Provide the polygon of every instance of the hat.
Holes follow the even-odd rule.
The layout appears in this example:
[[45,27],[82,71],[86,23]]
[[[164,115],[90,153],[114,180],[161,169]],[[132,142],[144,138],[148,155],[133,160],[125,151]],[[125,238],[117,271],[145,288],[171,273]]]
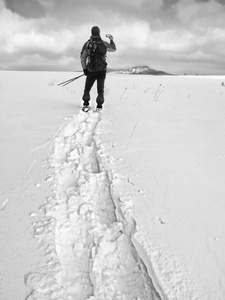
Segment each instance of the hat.
[[93,35],[100,35],[100,30],[98,26],[94,26],[93,28],[92,26],[91,33]]

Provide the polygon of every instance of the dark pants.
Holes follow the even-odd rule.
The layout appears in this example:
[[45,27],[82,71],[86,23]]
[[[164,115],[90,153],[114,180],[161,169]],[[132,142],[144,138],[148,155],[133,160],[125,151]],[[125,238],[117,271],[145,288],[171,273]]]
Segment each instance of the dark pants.
[[106,70],[101,71],[89,72],[88,73],[86,79],[85,85],[84,94],[82,98],[83,99],[85,104],[88,104],[90,100],[90,91],[95,81],[97,80],[97,91],[98,95],[96,99],[96,100],[98,107],[102,107],[102,105],[104,102],[104,84],[106,76]]

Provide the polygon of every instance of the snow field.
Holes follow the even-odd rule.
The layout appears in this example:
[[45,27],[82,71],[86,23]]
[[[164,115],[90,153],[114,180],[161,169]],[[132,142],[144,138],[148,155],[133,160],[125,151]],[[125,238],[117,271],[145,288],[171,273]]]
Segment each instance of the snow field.
[[86,113],[80,112],[79,114],[71,117],[54,140],[54,151],[50,161],[52,176],[52,181],[54,188],[54,196],[48,198],[42,208],[45,213],[44,217],[34,225],[35,234],[39,239],[48,260],[46,273],[31,273],[27,275],[25,281],[30,290],[27,300],[36,299],[82,299],[99,300],[103,299],[140,300],[161,299],[155,288],[144,264],[132,242],[132,237],[136,229],[136,224],[130,213],[132,204],[129,198],[120,199],[116,189],[117,183],[120,179],[118,175],[108,172],[104,165],[110,162],[110,158],[104,155],[104,145],[97,143],[95,138],[100,132],[96,131],[96,127],[101,120],[100,114],[92,112]]
[[[97,298],[95,291],[99,285],[105,290],[119,286],[117,273],[132,269],[132,261],[142,269],[146,268],[155,288],[162,299],[177,300],[223,300],[225,295],[224,264],[225,239],[224,234],[225,206],[224,172],[225,122],[224,77],[170,76],[107,75],[106,86],[106,102],[101,116],[93,114],[79,114],[85,77],[63,88],[56,85],[75,74],[48,72],[0,72],[1,79],[0,94],[0,111],[1,115],[0,138],[1,193],[0,212],[0,300],[29,299],[70,299],[80,289],[80,297]],[[93,88],[91,105],[95,107],[96,89]],[[103,194],[105,203],[103,212],[99,208]],[[134,253],[131,259],[126,249]],[[119,297],[126,293],[121,288]],[[126,264],[122,261],[126,252]],[[106,224],[110,214],[112,219]],[[73,117],[65,120],[72,113]],[[33,234],[40,243],[33,239]]]
[[[137,223],[137,232],[134,236],[147,253],[145,263],[158,291],[162,289],[167,298],[172,300],[223,299],[225,283],[224,278],[224,262],[222,253],[224,249],[224,169],[224,132],[225,127],[224,116],[225,107],[224,88],[220,81],[225,78],[215,77],[143,77],[137,76],[129,78],[125,76],[108,78],[110,89],[110,95],[109,110],[104,111],[104,120],[110,119],[110,123],[100,127],[109,132],[100,137],[110,146],[106,149],[107,155],[111,155],[118,161],[113,165],[112,169],[127,178],[125,189],[131,196],[134,206],[134,216]],[[116,88],[112,89],[113,84]]]

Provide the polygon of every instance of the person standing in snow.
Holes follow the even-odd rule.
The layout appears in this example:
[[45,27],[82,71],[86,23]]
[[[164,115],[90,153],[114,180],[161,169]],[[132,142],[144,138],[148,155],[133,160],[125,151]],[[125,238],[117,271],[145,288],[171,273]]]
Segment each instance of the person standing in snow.
[[116,51],[116,46],[113,40],[113,36],[109,34],[105,35],[110,39],[110,43],[102,40],[100,34],[100,30],[98,26],[94,26],[91,30],[91,36],[89,40],[83,45],[80,56],[81,60],[81,64],[85,75],[86,75],[86,79],[83,97],[82,98],[84,102],[83,105],[83,110],[89,111],[90,91],[95,81],[97,80],[97,91],[98,95],[96,99],[97,105],[97,109],[101,109],[104,102],[104,84],[106,76],[107,65],[106,60],[106,55],[107,51],[112,52]]

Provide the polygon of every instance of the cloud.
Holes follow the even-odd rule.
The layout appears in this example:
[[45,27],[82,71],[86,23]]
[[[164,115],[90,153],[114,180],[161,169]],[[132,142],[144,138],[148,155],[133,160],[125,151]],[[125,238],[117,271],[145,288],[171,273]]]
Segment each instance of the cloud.
[[16,13],[13,13],[11,10],[7,9],[3,2],[0,2],[0,25],[1,29],[0,36],[0,49],[1,57],[0,62],[6,69],[5,61],[11,59],[11,63],[9,64],[9,68],[17,67],[18,65],[26,67],[33,63],[35,61],[47,61],[48,57],[48,63],[58,63],[54,60],[56,55],[60,61],[60,57],[65,57],[67,53],[71,53],[71,47],[75,44],[76,38],[76,34],[66,28],[62,28],[59,22],[52,17],[48,17],[37,19],[27,19]]
[[29,18],[37,18],[42,17],[46,14],[45,13],[43,6],[39,4],[40,3],[36,0],[28,0],[30,1],[24,0],[5,0],[5,6],[14,13],[16,13],[24,17]]
[[[122,1],[118,0],[110,1],[97,0],[93,1],[85,0],[64,0],[35,0],[29,1],[29,6],[27,0],[0,0],[0,68],[5,69],[58,69],[72,70],[81,69],[79,56],[83,43],[90,37],[90,30],[93,25],[97,25],[101,27],[102,38],[107,33],[114,35],[118,51],[109,55],[109,67],[130,66],[140,64],[148,64],[153,68],[161,68],[165,71],[183,73],[188,69],[197,74],[205,62],[205,72],[221,72],[221,66],[225,58],[223,51],[225,44],[224,22],[225,6],[218,0],[201,1],[197,0],[126,0]],[[37,6],[39,8],[35,14]]]
[[193,0],[180,0],[174,7],[178,18],[182,26],[181,26],[183,33],[190,37],[191,46],[190,48],[190,52],[194,58],[198,58],[198,55],[194,56],[195,52],[197,54],[201,53],[205,60],[209,59],[213,59],[214,56],[220,57],[221,61],[225,58],[224,52],[222,50],[225,46],[225,31],[224,33],[225,22],[224,18],[225,12],[225,6],[218,2],[213,0],[197,2]]
[[180,20],[181,24],[187,27],[195,30],[202,29],[210,27],[217,27],[224,28],[225,22],[224,18],[225,10],[225,6],[214,0],[210,0],[206,2],[197,2],[193,0],[180,0],[174,7],[179,20]]
[[53,0],[36,0],[37,2],[38,3],[43,7],[46,9],[51,9],[55,7],[55,1]]

